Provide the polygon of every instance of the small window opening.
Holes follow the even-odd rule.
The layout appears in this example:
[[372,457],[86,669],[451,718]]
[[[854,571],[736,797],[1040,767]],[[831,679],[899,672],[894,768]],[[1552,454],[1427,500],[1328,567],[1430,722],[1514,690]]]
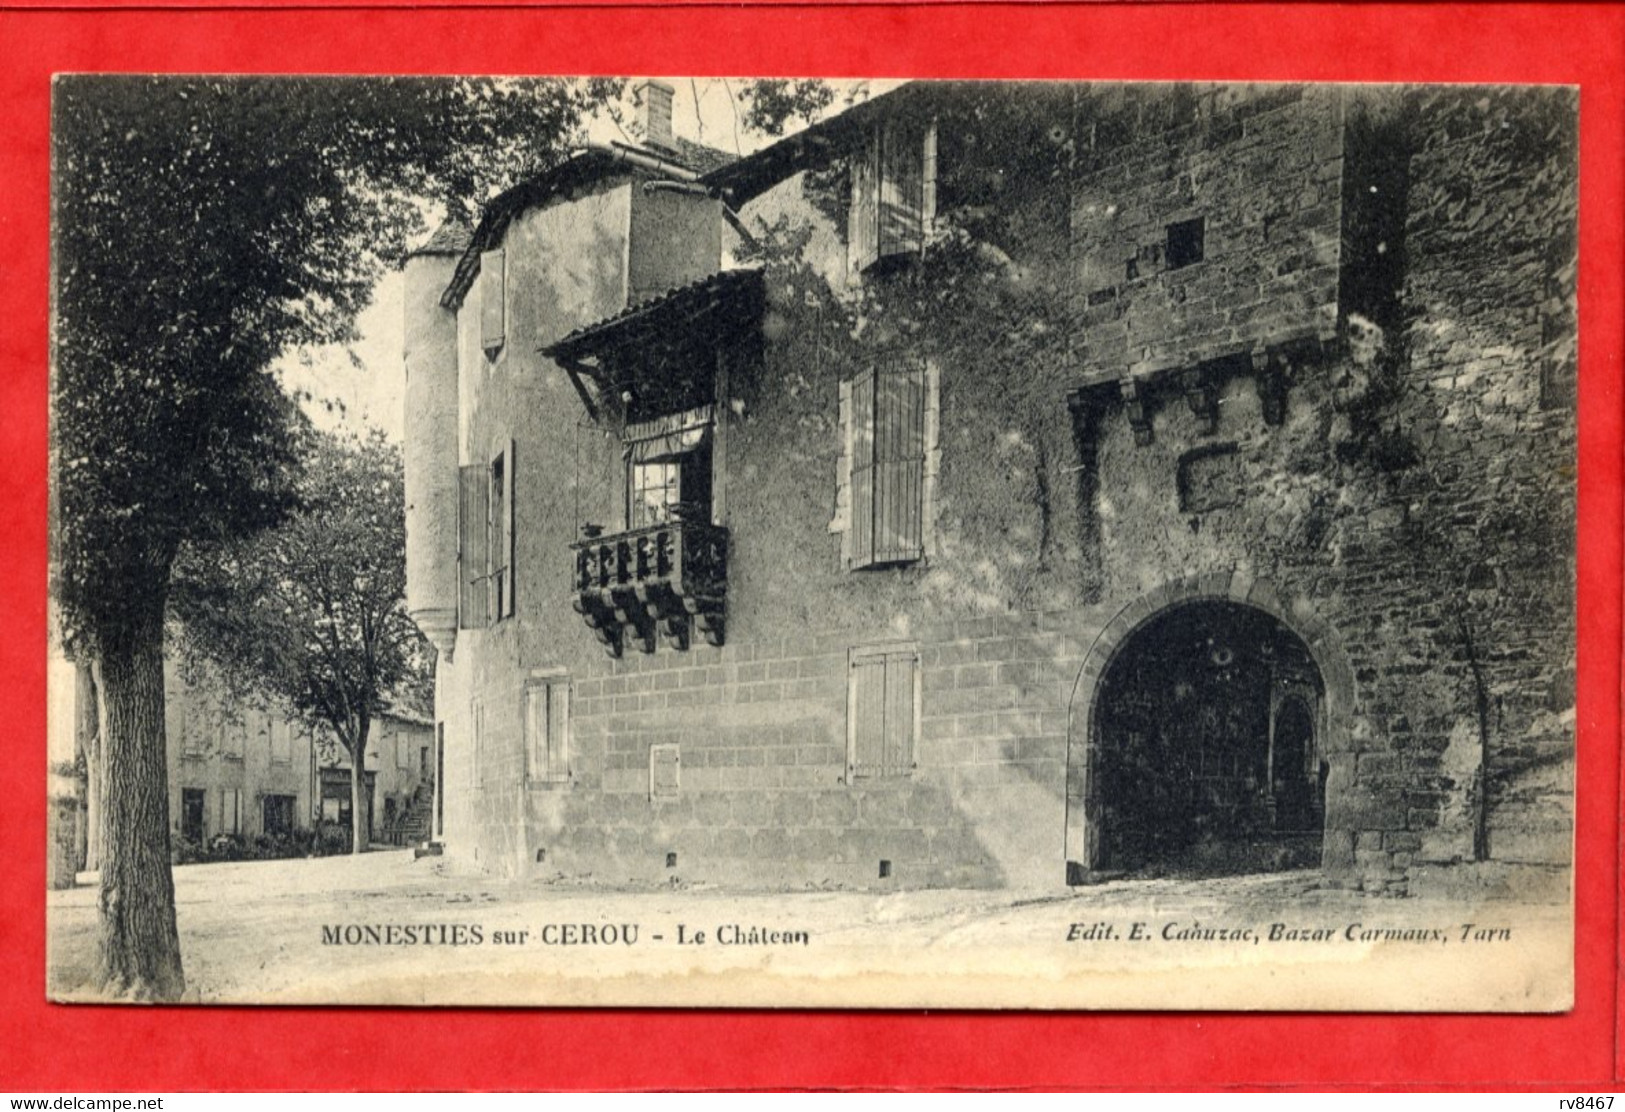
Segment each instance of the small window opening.
[[889,878],[892,874],[892,862],[882,858],[879,862],[879,868],[878,873],[880,879]]
[[1200,261],[1204,258],[1205,218],[1199,217],[1167,225],[1165,259],[1168,270],[1177,269]]

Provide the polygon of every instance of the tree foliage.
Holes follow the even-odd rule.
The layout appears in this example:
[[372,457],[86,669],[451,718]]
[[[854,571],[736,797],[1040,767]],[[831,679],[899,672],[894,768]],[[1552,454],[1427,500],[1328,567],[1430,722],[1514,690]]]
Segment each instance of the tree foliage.
[[426,203],[466,218],[494,187],[561,157],[588,106],[613,93],[616,84],[549,81],[71,76],[58,79],[53,96],[55,281],[52,405],[52,585],[60,639],[76,658],[91,662],[105,715],[103,753],[100,988],[111,993],[170,999],[183,990],[168,862],[162,668],[164,619],[173,562],[184,544],[229,542],[275,524],[295,506],[293,408],[270,375],[277,358],[301,346],[347,341],[383,270],[423,228]]
[[746,127],[769,136],[782,136],[788,128],[805,126],[819,119],[835,101],[835,87],[820,79],[757,79],[745,83],[740,89],[739,97],[744,109],[740,120]]
[[55,90],[57,275],[55,408],[57,594],[69,636],[90,636],[129,602],[132,578],[150,591],[183,539],[253,530],[273,521],[288,505],[282,477],[291,462],[284,433],[289,407],[267,372],[278,356],[299,346],[346,341],[379,276],[422,228],[424,197],[466,217],[491,189],[556,158],[603,86],[487,80],[85,77],[60,79]]
[[[264,695],[293,708],[310,726],[331,731],[350,757],[359,800],[364,756],[373,719],[408,688],[422,685],[428,669],[428,649],[405,610],[405,540],[403,475],[400,453],[377,432],[362,440],[308,433],[308,452],[297,490],[299,506],[282,524],[244,539],[186,549],[176,564],[172,605],[183,626],[188,653],[208,660],[244,694]],[[353,807],[356,851],[365,847],[365,807]]]

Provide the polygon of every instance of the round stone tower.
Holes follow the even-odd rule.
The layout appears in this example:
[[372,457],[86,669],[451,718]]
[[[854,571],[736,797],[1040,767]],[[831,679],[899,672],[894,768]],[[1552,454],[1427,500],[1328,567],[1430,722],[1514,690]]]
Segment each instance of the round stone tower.
[[448,222],[406,259],[404,269],[405,453],[407,603],[410,616],[439,652],[449,660],[455,644],[457,626],[458,402],[457,331],[456,314],[439,303],[470,237],[461,225]]

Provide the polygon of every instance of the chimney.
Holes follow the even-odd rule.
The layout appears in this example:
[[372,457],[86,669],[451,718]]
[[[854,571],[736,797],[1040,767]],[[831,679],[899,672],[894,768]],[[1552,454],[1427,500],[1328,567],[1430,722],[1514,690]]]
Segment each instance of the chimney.
[[673,87],[660,81],[649,79],[636,86],[634,91],[642,110],[642,121],[644,129],[644,141],[647,146],[667,151],[676,151],[672,128]]

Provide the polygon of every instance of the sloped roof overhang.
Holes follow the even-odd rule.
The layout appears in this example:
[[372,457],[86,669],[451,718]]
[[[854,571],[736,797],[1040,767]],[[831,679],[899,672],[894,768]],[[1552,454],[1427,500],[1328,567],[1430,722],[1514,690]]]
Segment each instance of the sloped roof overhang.
[[740,207],[782,181],[802,171],[822,165],[851,147],[877,119],[922,105],[934,103],[940,95],[975,83],[946,81],[914,82],[898,87],[808,127],[742,159],[704,174],[700,181],[720,194],[731,206]]
[[662,374],[669,357],[698,347],[721,348],[758,331],[765,300],[764,278],[760,269],[739,269],[720,272],[640,303],[599,322],[580,328],[540,350],[542,354],[565,368],[592,417],[597,418],[599,408],[582,379],[590,379],[600,396],[613,396],[625,388],[638,388],[645,376]]

